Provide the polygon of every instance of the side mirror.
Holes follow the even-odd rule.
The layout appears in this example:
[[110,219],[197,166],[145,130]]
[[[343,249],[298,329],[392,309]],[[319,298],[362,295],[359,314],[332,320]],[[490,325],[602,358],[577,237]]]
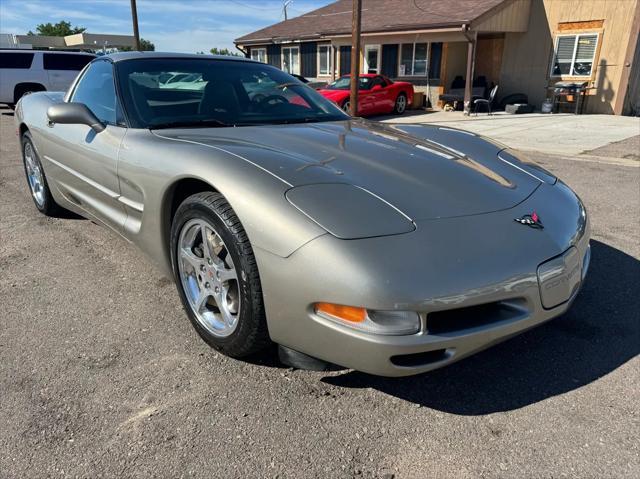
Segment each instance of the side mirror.
[[377,91],[382,90],[383,87],[381,85],[377,84],[375,85],[371,88],[371,91]]
[[92,128],[96,133],[100,133],[105,129],[105,125],[97,118],[85,104],[72,102],[70,103],[61,103],[50,106],[47,111],[48,118],[51,123],[70,124],[83,124]]

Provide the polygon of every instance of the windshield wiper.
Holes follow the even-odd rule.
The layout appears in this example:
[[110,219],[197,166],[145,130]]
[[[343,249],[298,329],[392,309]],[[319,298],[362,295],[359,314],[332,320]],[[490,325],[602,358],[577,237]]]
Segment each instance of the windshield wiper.
[[148,129],[160,129],[177,128],[200,127],[234,127],[237,125],[227,123],[220,120],[214,119],[203,119],[199,120],[180,120],[150,125]]

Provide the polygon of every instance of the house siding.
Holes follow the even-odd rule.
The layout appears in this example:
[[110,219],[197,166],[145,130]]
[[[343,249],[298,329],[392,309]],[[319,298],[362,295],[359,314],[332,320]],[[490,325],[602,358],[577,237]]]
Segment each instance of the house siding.
[[[610,2],[588,2],[577,0],[546,0],[532,2],[528,29],[526,33],[506,33],[505,37],[500,84],[501,92],[505,95],[511,93],[523,92],[528,95],[530,103],[539,108],[548,93],[545,87],[561,79],[556,77],[550,78],[549,74],[554,47],[554,36],[560,32],[560,23],[571,22],[585,22],[605,19],[600,34],[592,78],[592,83],[595,88],[589,92],[585,106],[585,113],[622,113],[614,109],[619,95],[625,95],[625,91],[619,91],[623,71],[628,68],[638,69],[638,65],[626,66],[625,55],[633,29],[634,14],[638,6],[637,0],[622,0]],[[586,81],[589,79],[577,78],[567,81]],[[560,33],[572,33],[567,30]]]

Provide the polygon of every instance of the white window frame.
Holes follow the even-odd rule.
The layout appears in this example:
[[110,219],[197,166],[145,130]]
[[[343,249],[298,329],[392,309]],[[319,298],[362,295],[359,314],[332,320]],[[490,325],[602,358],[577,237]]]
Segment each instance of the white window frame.
[[[398,77],[419,77],[424,78],[428,77],[429,73],[430,49],[430,42],[419,42],[405,43],[399,42],[398,60],[397,69]],[[412,45],[412,71],[416,70],[415,69],[415,60],[416,44],[419,43],[426,44],[427,48],[426,49],[427,53],[426,60],[426,69],[425,74],[400,74],[400,68],[402,65],[402,49],[404,45]]]
[[[596,63],[596,59],[598,52],[600,36],[600,32],[596,31],[588,32],[582,31],[577,33],[557,34],[555,35],[553,55],[552,56],[550,68],[550,78],[590,78],[594,75]],[[574,74],[574,67],[577,59],[576,58],[578,42],[579,37],[584,36],[592,36],[596,34],[596,42],[593,57],[591,61],[592,65],[590,74],[586,75],[582,75]],[[570,72],[567,74],[554,74],[553,72],[556,61],[556,57],[560,37],[575,37],[572,59],[570,65]]]
[[251,48],[250,52],[251,58],[251,59],[256,61],[260,61],[259,58],[253,58],[254,52],[256,52],[258,57],[260,56],[260,53],[262,53],[264,57],[264,62],[262,63],[268,63],[267,54],[267,49],[265,48]]
[[377,49],[377,62],[378,66],[374,74],[381,75],[381,58],[382,46],[379,44],[369,44],[364,46],[364,52],[363,65],[364,73],[369,73],[369,70],[367,62],[368,51],[371,49]]
[[284,63],[285,57],[284,51],[289,49],[289,61],[291,65],[291,60],[292,56],[291,51],[295,49],[297,51],[297,55],[298,61],[297,68],[290,72],[294,74],[300,75],[301,65],[300,66],[301,61],[300,54],[300,46],[281,46],[281,69],[286,72]]
[[[321,44],[317,46],[317,71],[318,77],[331,77],[331,70],[332,48],[332,44]],[[322,48],[326,48],[326,52],[325,54],[327,58],[327,73],[322,73],[320,67],[320,57],[324,54],[320,52]]]

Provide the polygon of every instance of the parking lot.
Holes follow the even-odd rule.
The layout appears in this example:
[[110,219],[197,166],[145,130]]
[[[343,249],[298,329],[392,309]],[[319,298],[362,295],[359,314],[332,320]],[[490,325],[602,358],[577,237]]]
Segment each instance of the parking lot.
[[325,478],[526,477],[638,477],[640,470],[640,438],[640,167],[628,158],[618,164],[591,154],[587,162],[549,154],[534,155],[539,162],[567,182],[584,200],[592,219],[592,263],[589,278],[569,314],[445,369],[417,377],[390,380],[350,371],[312,372],[281,368],[273,350],[244,362],[220,356],[201,341],[183,313],[174,285],[155,270],[137,249],[98,225],[79,218],[51,219],[38,214],[27,189],[11,111],[0,109],[0,477],[320,477]]

